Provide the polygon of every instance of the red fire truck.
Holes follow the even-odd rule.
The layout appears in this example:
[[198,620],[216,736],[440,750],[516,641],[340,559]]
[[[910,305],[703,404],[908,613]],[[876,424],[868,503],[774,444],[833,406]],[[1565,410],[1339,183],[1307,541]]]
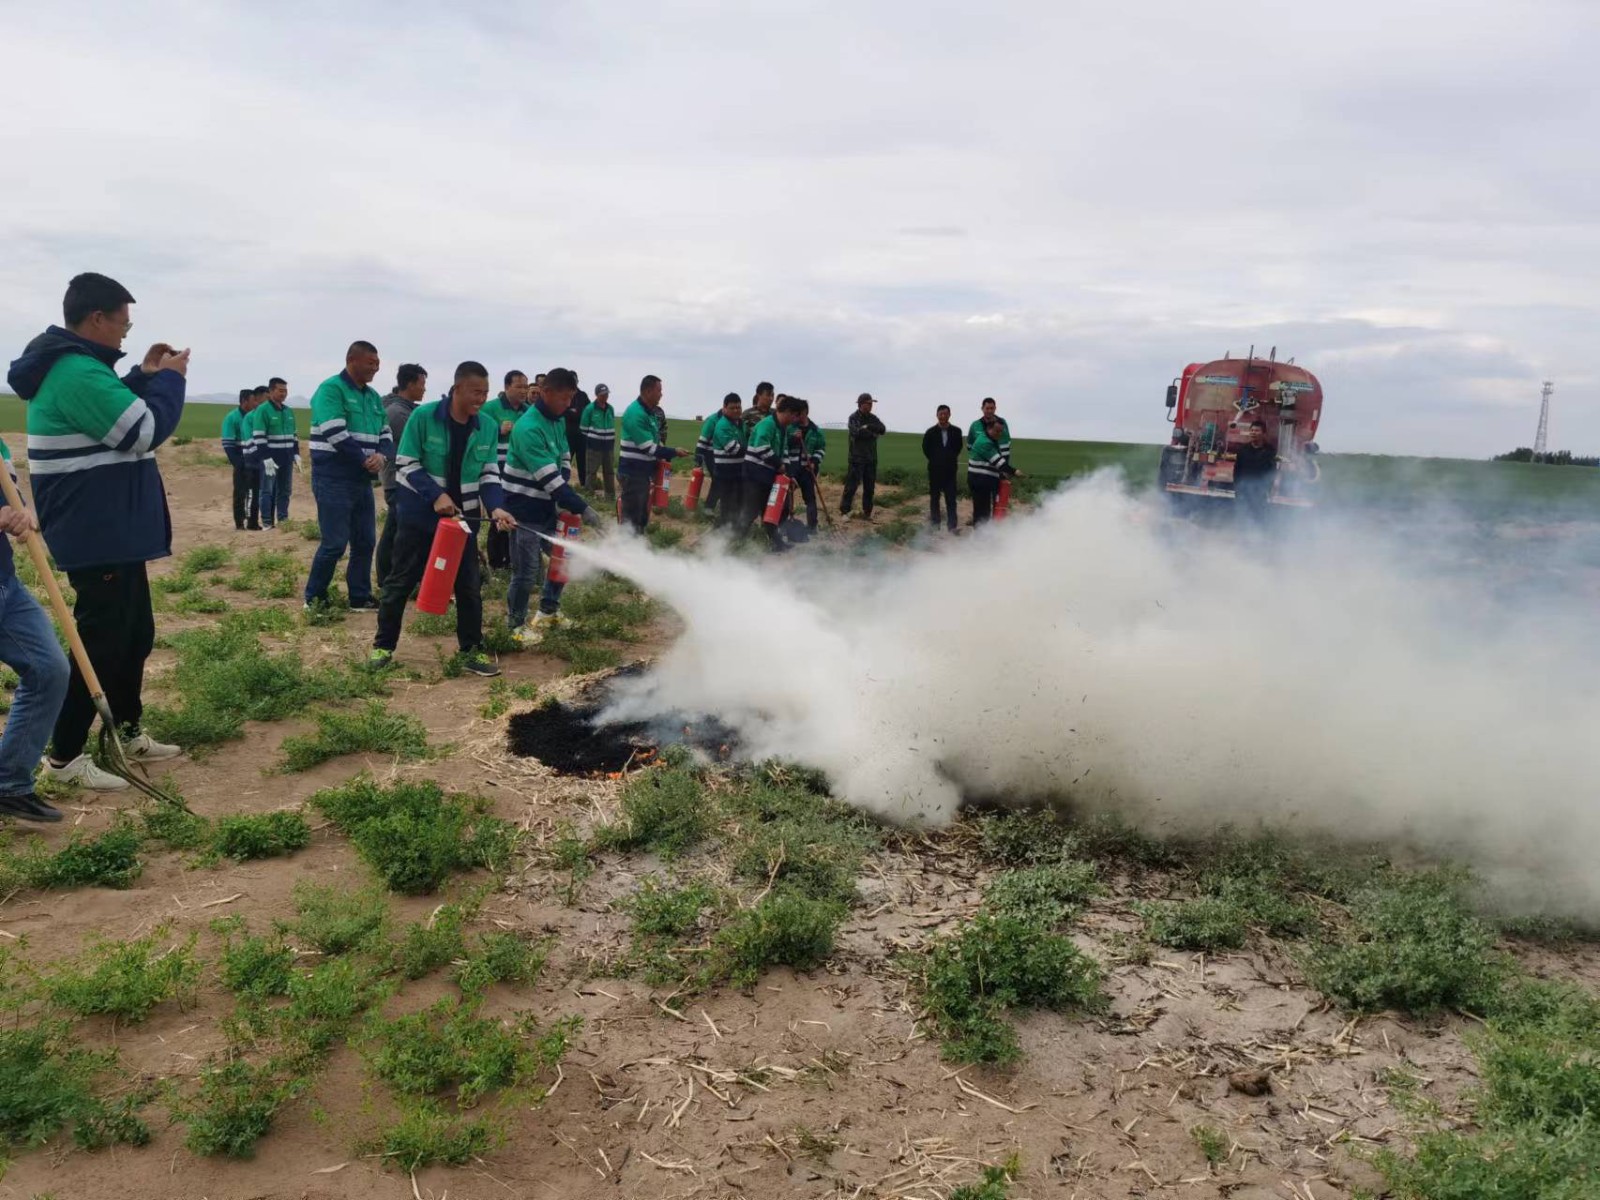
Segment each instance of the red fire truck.
[[1275,449],[1277,463],[1266,502],[1277,506],[1312,507],[1318,473],[1314,439],[1321,416],[1322,388],[1315,376],[1292,362],[1276,362],[1275,351],[1263,360],[1251,350],[1249,357],[1190,364],[1167,388],[1166,405],[1173,428],[1170,442],[1163,450],[1159,468],[1159,485],[1176,500],[1235,500],[1234,463],[1237,449],[1248,442],[1255,421],[1264,424],[1265,444]]

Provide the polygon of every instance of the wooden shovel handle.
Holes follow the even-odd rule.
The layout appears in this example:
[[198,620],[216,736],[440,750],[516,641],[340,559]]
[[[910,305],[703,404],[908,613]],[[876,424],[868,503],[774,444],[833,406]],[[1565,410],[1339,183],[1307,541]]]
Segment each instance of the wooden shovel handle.
[[[75,621],[56,580],[43,539],[37,531],[30,531],[21,540],[26,544],[37,572],[43,582],[59,626],[65,633],[73,655],[97,709],[103,706],[104,692],[79,634]],[[7,505],[20,511],[25,507],[8,470],[0,466],[0,490],[3,494]]]

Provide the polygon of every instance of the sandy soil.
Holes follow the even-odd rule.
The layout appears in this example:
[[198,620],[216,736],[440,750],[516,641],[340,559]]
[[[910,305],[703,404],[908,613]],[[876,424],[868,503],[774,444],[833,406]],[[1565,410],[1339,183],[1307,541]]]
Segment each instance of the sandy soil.
[[[1025,1059],[1015,1070],[951,1069],[922,1033],[894,959],[976,908],[983,877],[961,829],[929,839],[903,839],[873,861],[835,960],[811,976],[772,972],[754,990],[716,993],[669,1014],[642,983],[592,976],[587,968],[625,943],[627,920],[610,906],[657,864],[639,856],[608,856],[571,907],[561,904],[561,881],[531,859],[486,906],[482,921],[555,935],[556,952],[538,986],[492,992],[488,1011],[581,1015],[585,1026],[542,1108],[515,1112],[510,1143],[474,1169],[428,1169],[409,1179],[352,1149],[375,1125],[358,1054],[342,1047],[310,1096],[285,1110],[251,1162],[195,1159],[154,1108],[154,1144],[89,1154],[56,1144],[18,1157],[0,1184],[0,1197],[280,1199],[550,1197],[941,1197],[1015,1151],[1024,1166],[1012,1196],[1337,1200],[1378,1181],[1360,1154],[1401,1140],[1402,1121],[1381,1081],[1385,1068],[1403,1065],[1449,1095],[1472,1081],[1458,1020],[1426,1027],[1385,1017],[1350,1022],[1304,987],[1290,959],[1271,948],[1217,958],[1172,952],[1148,964],[1116,963],[1116,934],[1135,928],[1135,887],[1125,880],[1096,902],[1083,927],[1082,946],[1108,964],[1112,1013],[1094,1020],[1039,1013],[1020,1022]],[[562,780],[503,753],[504,721],[479,717],[488,684],[471,678],[395,685],[393,706],[418,716],[451,754],[418,767],[342,758],[302,775],[268,775],[283,737],[307,727],[297,719],[257,727],[202,762],[180,761],[173,772],[193,807],[205,815],[288,807],[362,769],[435,778],[450,787],[480,790],[538,841],[566,819],[585,829],[615,806],[616,782]],[[177,932],[200,931],[202,954],[215,955],[214,917],[240,913],[258,930],[291,914],[290,891],[301,879],[358,885],[365,873],[345,839],[326,827],[292,858],[198,870],[157,851],[133,889],[13,894],[0,905],[0,936],[25,940],[36,962],[76,953],[90,934],[126,939],[169,921]],[[165,1006],[134,1027],[85,1021],[84,1040],[116,1046],[130,1069],[150,1077],[190,1076],[225,1043],[218,1024],[232,1002],[212,980],[188,1012]],[[227,474],[187,449],[163,455],[180,551],[204,543],[285,546],[307,560],[312,546],[295,532],[237,533],[231,528]],[[373,619],[364,615],[306,637],[305,654],[362,654]],[[80,797],[64,826],[41,835],[59,845],[73,828],[101,829],[124,801]],[[1202,1120],[1223,1129],[1237,1146],[1225,1168],[1209,1170],[1188,1131]],[[1593,949],[1544,957],[1535,967],[1600,982],[1600,957]],[[506,679],[546,683],[560,678],[564,664],[527,653],[506,659]],[[1230,1090],[1227,1074],[1243,1067],[1270,1071],[1272,1091],[1255,1099]],[[442,981],[422,980],[395,1002],[409,1010],[445,993]],[[416,920],[439,901],[393,899],[397,919]],[[401,657],[430,667],[433,647],[407,635]],[[803,1150],[801,1130],[836,1139],[835,1149]],[[301,484],[294,515],[311,516],[310,489]],[[209,618],[160,618],[166,630]]]

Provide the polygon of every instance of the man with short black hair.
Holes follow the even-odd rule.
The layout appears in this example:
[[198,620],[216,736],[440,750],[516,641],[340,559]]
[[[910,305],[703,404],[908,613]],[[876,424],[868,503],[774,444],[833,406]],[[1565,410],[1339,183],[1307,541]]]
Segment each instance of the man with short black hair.
[[567,437],[571,455],[575,467],[571,477],[586,486],[589,474],[587,459],[587,442],[583,432],[583,416],[591,404],[590,397],[579,387],[574,392],[564,414]]
[[789,453],[786,457],[786,470],[795,483],[790,495],[791,512],[795,506],[796,492],[806,508],[806,522],[808,531],[814,534],[818,527],[818,489],[820,485],[820,469],[826,453],[826,439],[822,429],[811,420],[808,400],[792,398],[799,407],[794,421],[789,430]]
[[[507,510],[515,519],[512,540],[512,576],[507,595],[508,624],[521,645],[537,644],[549,629],[567,623],[559,610],[564,584],[549,579],[543,565],[557,531],[558,510],[574,514],[587,524],[598,525],[600,517],[571,486],[571,460],[564,415],[578,390],[578,376],[568,368],[554,368],[546,374],[538,397],[516,424],[503,483]],[[539,605],[530,622],[528,612],[535,589],[539,589]]]
[[1009,423],[1003,418],[998,418],[996,411],[997,406],[994,398],[987,397],[982,400],[980,407],[980,417],[970,425],[966,438],[966,445],[969,451],[977,437],[982,433],[986,422],[992,416],[1000,421],[1001,428],[999,438],[996,443],[1002,454],[1009,456],[1011,451]]
[[[384,398],[385,419],[394,445],[398,446],[408,419],[425,397],[428,378],[426,370],[418,363],[401,364],[397,372],[396,383],[390,394]],[[393,566],[393,550],[398,522],[396,506],[398,485],[393,459],[386,461],[379,474],[386,505],[384,527],[376,548],[376,583],[380,592]]]
[[1234,466],[1234,490],[1236,498],[1254,514],[1263,512],[1270,496],[1277,466],[1277,451],[1265,442],[1265,423],[1258,419],[1249,426],[1248,442],[1236,448]]
[[311,452],[314,471],[312,484],[317,506],[321,541],[311,563],[304,595],[307,610],[327,603],[327,592],[341,556],[350,551],[346,572],[349,608],[362,611],[376,611],[371,572],[376,536],[373,484],[384,464],[395,457],[395,446],[381,397],[370,385],[380,366],[379,354],[370,341],[358,340],[348,347],[344,369],[318,386],[311,400]]
[[254,407],[254,391],[250,388],[240,389],[238,405],[224,417],[221,439],[224,454],[233,468],[232,487],[232,506],[236,530],[260,531],[261,527],[259,517],[259,469],[248,452],[250,441],[249,417]]
[[872,412],[874,399],[869,392],[858,396],[858,409],[848,419],[848,461],[840,507],[841,516],[849,514],[859,485],[862,497],[861,518],[871,522],[875,492],[878,439],[887,433],[886,426]]
[[741,417],[746,443],[755,426],[771,412],[775,402],[775,390],[772,382],[762,381],[757,385],[750,407],[742,411]]
[[941,500],[943,498],[948,531],[955,534],[958,530],[957,503],[957,473],[964,442],[959,432],[951,423],[951,407],[943,403],[936,408],[936,423],[924,433],[923,452],[927,462],[930,502],[930,523],[936,528],[941,522]]
[[380,670],[392,664],[408,599],[424,577],[440,517],[461,517],[472,535],[458,565],[454,588],[457,638],[463,668],[474,674],[490,678],[502,672],[482,646],[482,597],[476,538],[480,517],[486,514],[504,530],[516,524],[505,508],[497,462],[498,424],[481,416],[489,392],[488,370],[474,360],[459,363],[446,398],[419,406],[407,422],[396,455],[398,525],[392,571],[384,582],[369,667]]
[[777,401],[772,410],[755,425],[745,450],[743,466],[744,516],[741,533],[747,532],[752,521],[761,525],[774,552],[789,549],[775,525],[767,525],[763,516],[773,484],[783,468],[790,428],[800,417],[803,402],[785,395]]
[[[150,348],[140,365],[119,380],[112,370],[131,326],[131,294],[113,279],[89,272],[71,280],[63,302],[64,327],[52,326],[32,341],[9,369],[9,385],[27,404],[29,459],[37,515],[48,547],[76,593],[75,623],[116,720],[128,728],[125,750],[132,761],[158,761],[179,755],[179,747],[157,743],[141,730],[143,669],[155,641],[147,562],[171,554],[171,521],[154,450],[172,435],[183,413],[189,353],[159,342]],[[76,782],[97,790],[122,790],[128,782],[98,767],[84,748],[97,711],[76,662],[55,728],[44,774],[56,783]]]
[[1019,475],[1010,462],[1008,454],[1001,449],[1001,440],[1004,435],[1002,420],[990,412],[980,419],[979,432],[968,452],[968,484],[973,500],[973,524],[975,528],[991,520],[1001,480]]
[[738,526],[744,520],[743,485],[743,462],[746,433],[742,420],[742,401],[738,393],[729,392],[725,397],[721,407],[714,415],[707,436],[713,476],[712,489],[721,507],[717,510],[716,528],[721,529]]
[[639,535],[645,532],[650,518],[651,494],[657,463],[677,458],[685,452],[662,444],[659,419],[663,385],[659,376],[647,375],[641,381],[639,396],[623,414],[618,472],[621,478],[621,517]]
[[252,437],[248,452],[261,471],[261,521],[266,528],[274,528],[279,521],[287,520],[292,490],[293,471],[299,468],[301,457],[294,412],[286,406],[287,385],[280,379],[256,389],[256,401],[248,423]]
[[580,476],[580,484],[593,489],[597,475],[603,482],[603,489],[606,500],[614,500],[616,495],[614,465],[616,445],[616,414],[609,401],[609,387],[601,382],[596,387],[593,401],[584,409],[580,426],[586,450],[582,465],[588,474]]
[[[509,370],[503,378],[503,391],[483,406],[482,417],[496,424],[498,431],[498,470],[504,474],[511,433],[516,422],[528,407],[530,400],[530,387],[526,374],[519,370]],[[491,569],[507,569],[510,565],[510,543],[508,534],[491,524],[486,535],[486,549],[488,564]]]

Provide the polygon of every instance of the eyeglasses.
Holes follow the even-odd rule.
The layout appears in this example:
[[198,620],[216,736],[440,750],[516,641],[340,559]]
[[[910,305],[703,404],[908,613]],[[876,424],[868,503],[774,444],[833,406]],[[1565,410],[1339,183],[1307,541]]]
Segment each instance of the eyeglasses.
[[119,324],[115,320],[112,314],[101,311],[98,315],[104,318],[125,335],[134,327],[131,318]]

